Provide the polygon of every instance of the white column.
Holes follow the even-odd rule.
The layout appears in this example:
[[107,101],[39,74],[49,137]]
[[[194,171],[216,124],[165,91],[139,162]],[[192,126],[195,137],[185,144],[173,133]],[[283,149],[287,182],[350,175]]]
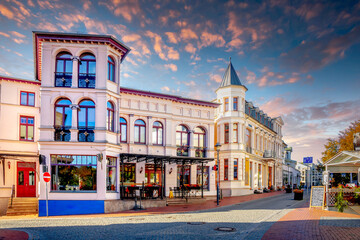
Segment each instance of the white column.
[[72,109],[72,125],[70,130],[71,134],[71,142],[77,142],[78,140],[78,130],[77,126],[78,118],[78,110],[77,105],[73,105],[71,109]]
[[72,81],[72,88],[78,88],[78,79],[79,67],[78,69],[79,61],[77,60],[73,60],[73,66]]
[[129,119],[127,129],[128,127],[129,143],[132,144],[134,143],[134,121],[133,123],[134,119],[134,114],[129,114]]

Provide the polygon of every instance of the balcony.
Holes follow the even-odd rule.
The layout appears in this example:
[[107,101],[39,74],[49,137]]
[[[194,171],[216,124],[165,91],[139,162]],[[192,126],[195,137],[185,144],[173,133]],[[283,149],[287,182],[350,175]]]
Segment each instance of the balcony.
[[55,87],[71,87],[72,83],[72,75],[71,71],[70,73],[59,72],[55,72]]
[[95,74],[89,74],[79,73],[79,77],[78,81],[79,81],[78,87],[81,88],[95,88],[95,81],[96,77]]
[[196,148],[195,153],[195,157],[204,158],[206,157],[206,148],[204,147],[196,147],[195,150]]
[[275,152],[272,150],[265,150],[263,156],[263,158],[275,158],[276,156]]
[[189,156],[189,147],[187,146],[178,146],[177,149],[177,156]]
[[81,142],[94,142],[94,130],[91,128],[79,128],[78,137],[78,141]]
[[252,148],[250,146],[246,146],[246,152],[250,153],[251,155],[252,153]]
[[70,127],[66,127],[56,126],[53,128],[55,128],[55,132],[54,139],[56,141],[70,141],[71,138]]

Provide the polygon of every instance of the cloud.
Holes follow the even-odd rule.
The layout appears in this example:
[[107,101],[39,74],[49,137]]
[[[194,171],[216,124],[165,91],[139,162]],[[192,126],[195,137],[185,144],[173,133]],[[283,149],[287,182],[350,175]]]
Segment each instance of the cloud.
[[170,90],[171,89],[167,86],[164,86],[160,89],[163,91],[169,92]]
[[222,81],[222,77],[218,74],[210,74],[210,80],[216,82],[216,83],[220,83]]
[[178,68],[177,67],[175,64],[165,64],[165,66],[164,64],[165,68],[170,69],[174,72],[176,72]]
[[5,37],[10,38],[10,35],[6,33],[2,32],[0,32],[0,35]]
[[198,37],[196,33],[190,29],[188,28],[184,29],[181,29],[180,35],[181,39],[185,41],[194,39],[198,39]]
[[11,76],[11,74],[4,69],[0,67],[0,74],[3,75]]
[[208,32],[202,32],[201,37],[200,35],[201,43],[199,46],[199,48],[206,47],[211,45],[215,45],[217,47],[222,47],[225,45],[225,41],[223,37],[221,35],[217,34],[212,34]]
[[173,60],[178,60],[179,58],[179,53],[171,47],[170,47],[163,43],[161,36],[157,34],[150,31],[146,31],[145,35],[150,38],[151,38],[154,44],[153,47],[155,51],[162,60],[166,60],[166,61],[170,59]]
[[13,36],[21,38],[26,38],[26,36],[18,32],[14,31],[9,31],[9,34],[10,32]]
[[167,34],[168,40],[171,44],[172,43],[177,44],[178,42],[176,34],[172,32],[165,32],[166,36]]
[[310,71],[320,69],[330,64],[339,59],[344,57],[346,50],[356,43],[360,43],[360,27],[357,26],[347,33],[343,35],[325,39],[321,38],[313,41],[306,42],[305,44],[301,44],[295,48],[291,50],[285,55],[280,58],[281,62],[284,66],[296,71],[306,73]]
[[185,47],[185,51],[192,54],[195,54],[197,49],[192,45],[194,44],[188,43]]
[[196,86],[196,83],[194,81],[186,82],[185,81],[183,82],[182,83],[187,86],[192,86],[192,87]]

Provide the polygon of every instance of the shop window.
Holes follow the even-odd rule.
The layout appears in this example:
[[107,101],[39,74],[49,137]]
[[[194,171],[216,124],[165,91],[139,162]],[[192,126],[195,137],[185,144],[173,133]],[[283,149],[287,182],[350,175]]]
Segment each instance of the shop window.
[[154,145],[162,145],[163,143],[163,126],[159,121],[155,121],[157,122],[154,122],[152,132],[152,141]]
[[26,106],[35,106],[35,93],[27,92],[25,92],[21,91],[20,96],[21,94],[20,100],[20,104]]
[[134,128],[134,143],[141,144],[145,144],[146,140],[146,126],[144,121],[139,119],[135,121]]
[[238,159],[235,158],[234,163],[234,180],[238,180]]
[[34,141],[34,117],[30,117],[22,116],[20,118],[20,140],[23,141]]
[[117,171],[117,158],[115,157],[106,157],[106,187],[107,191],[116,191]]
[[122,165],[120,171],[123,171],[122,178],[121,176],[121,181],[125,183],[135,183],[136,177],[135,179],[136,175],[135,171],[136,169],[136,164],[132,163],[129,163]]
[[51,190],[56,191],[67,191],[71,192],[82,191],[96,191],[97,162],[97,156],[75,155],[51,155]]
[[227,181],[229,177],[228,161],[228,159],[224,159],[224,180]]
[[202,174],[201,167],[199,164],[197,167],[197,183],[200,187],[202,183],[203,180],[203,189],[205,190],[209,190],[209,168],[208,166],[204,166],[203,169],[203,177]]
[[[161,165],[157,164],[158,165],[152,164],[146,164],[145,167],[145,184],[151,184],[162,185],[161,172]],[[156,170],[155,168],[156,165]]]
[[121,117],[119,121],[120,121],[120,135],[121,133],[120,140],[121,142],[126,143],[127,141],[127,123],[125,119]]
[[178,165],[177,170],[177,186],[180,187],[185,184],[190,184],[191,174],[191,170],[190,172],[191,167],[188,165]]

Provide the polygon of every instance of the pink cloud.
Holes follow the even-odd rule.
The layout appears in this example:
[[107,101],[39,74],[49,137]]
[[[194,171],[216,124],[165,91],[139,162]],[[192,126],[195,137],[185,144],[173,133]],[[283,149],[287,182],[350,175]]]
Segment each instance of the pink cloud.
[[169,92],[170,90],[171,89],[167,86],[164,86],[160,89],[163,91]]
[[1,4],[0,5],[0,12],[1,14],[9,19],[14,19],[15,15],[10,9]]
[[181,31],[180,35],[181,39],[185,40],[198,39],[198,37],[196,33],[190,29],[188,28],[184,29],[181,29]]
[[150,31],[146,31],[145,35],[153,40],[154,44],[154,46],[153,46],[155,51],[162,60],[166,60],[170,59],[173,60],[177,60],[179,59],[179,55],[178,51],[177,51],[163,43],[161,36],[157,34]]
[[2,32],[0,32],[0,35],[5,37],[10,38],[10,35],[6,33]]
[[210,80],[216,82],[216,83],[220,83],[222,81],[222,77],[218,74],[210,74]]
[[173,64],[165,64],[164,67],[173,71],[174,72],[176,72],[178,70],[177,65]]
[[177,44],[178,42],[176,34],[172,32],[165,32],[166,36],[167,34],[168,40],[171,44],[172,43]]
[[206,47],[211,45],[215,45],[217,47],[222,47],[225,45],[225,41],[222,36],[218,34],[214,34],[207,32],[202,32],[201,37],[200,35],[201,43],[199,47]]
[[191,53],[191,54],[195,54],[197,49],[192,45],[194,44],[188,43],[185,47],[185,51]]

